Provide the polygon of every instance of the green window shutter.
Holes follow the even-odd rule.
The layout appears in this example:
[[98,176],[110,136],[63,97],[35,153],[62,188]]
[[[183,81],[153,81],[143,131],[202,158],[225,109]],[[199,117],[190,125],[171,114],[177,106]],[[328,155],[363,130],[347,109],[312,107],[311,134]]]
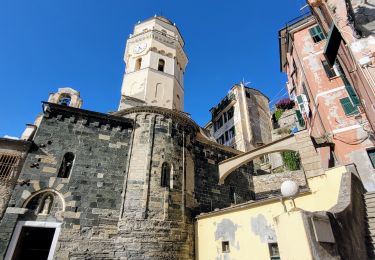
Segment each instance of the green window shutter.
[[353,115],[358,113],[358,110],[356,106],[354,106],[350,98],[349,97],[345,97],[347,98],[340,99],[340,102],[346,115],[348,116]]
[[344,75],[342,78],[344,82],[345,86],[346,89],[354,105],[354,106],[358,106],[360,104],[359,99],[354,89]]
[[334,70],[330,66],[326,60],[322,60],[322,64],[328,78],[332,78],[336,76],[337,76]]
[[301,127],[304,127],[305,126],[305,122],[301,113],[300,110],[296,110],[296,114],[298,122]]
[[302,104],[303,102],[303,100],[301,95],[299,95],[298,94],[297,99],[298,104]]

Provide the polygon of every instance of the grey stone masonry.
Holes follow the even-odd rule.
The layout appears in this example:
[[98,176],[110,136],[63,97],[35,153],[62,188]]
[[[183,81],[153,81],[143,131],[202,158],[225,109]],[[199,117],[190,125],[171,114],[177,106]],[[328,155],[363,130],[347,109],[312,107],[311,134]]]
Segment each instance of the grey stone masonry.
[[[19,178],[30,180],[29,185],[17,186],[14,190],[6,212],[0,226],[0,255],[5,256],[14,228],[20,220],[62,223],[61,230],[54,255],[55,259],[194,259],[194,231],[192,222],[196,214],[227,206],[253,198],[251,175],[251,167],[244,165],[230,175],[223,184],[219,185],[218,162],[235,155],[235,151],[207,140],[203,142],[198,138],[199,128],[184,112],[152,107],[141,107],[128,109],[109,115],[47,103],[44,108],[44,115],[34,138],[35,147],[28,155]],[[74,157],[69,176],[62,177],[61,172],[67,153],[72,153]]]

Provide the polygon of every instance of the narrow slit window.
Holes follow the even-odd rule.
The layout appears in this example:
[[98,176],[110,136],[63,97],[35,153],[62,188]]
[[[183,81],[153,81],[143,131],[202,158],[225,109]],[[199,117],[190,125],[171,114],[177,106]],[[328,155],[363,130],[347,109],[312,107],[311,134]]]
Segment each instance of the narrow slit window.
[[168,163],[164,163],[162,167],[161,178],[161,187],[169,187],[170,185],[170,176],[171,168],[169,164]]
[[142,62],[142,58],[138,58],[136,61],[135,67],[135,71],[137,71],[141,69]]
[[69,178],[71,172],[75,157],[73,153],[69,152],[64,155],[61,165],[58,175],[59,178]]
[[159,59],[158,64],[158,71],[160,71],[164,72],[165,65],[165,61],[163,59]]

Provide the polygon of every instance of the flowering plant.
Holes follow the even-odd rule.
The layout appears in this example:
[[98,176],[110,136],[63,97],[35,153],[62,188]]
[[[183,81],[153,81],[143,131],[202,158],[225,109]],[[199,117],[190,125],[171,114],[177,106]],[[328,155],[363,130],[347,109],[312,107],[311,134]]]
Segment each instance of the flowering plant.
[[289,99],[290,98],[284,98],[282,99],[278,101],[280,102],[276,103],[276,108],[283,110],[291,109],[295,106],[295,102],[294,101]]

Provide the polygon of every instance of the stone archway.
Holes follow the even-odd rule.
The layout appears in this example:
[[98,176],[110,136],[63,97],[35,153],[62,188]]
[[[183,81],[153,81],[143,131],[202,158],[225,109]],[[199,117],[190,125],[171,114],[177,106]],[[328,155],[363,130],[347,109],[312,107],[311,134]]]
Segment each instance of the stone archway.
[[290,150],[299,152],[301,160],[301,164],[307,178],[323,174],[323,170],[321,166],[321,162],[319,156],[316,151],[309,134],[307,130],[305,130],[297,133],[280,139],[270,143],[246,153],[233,157],[219,163],[219,184],[223,184],[227,176],[232,172],[241,166],[247,163],[260,156],[271,153],[285,151]]

